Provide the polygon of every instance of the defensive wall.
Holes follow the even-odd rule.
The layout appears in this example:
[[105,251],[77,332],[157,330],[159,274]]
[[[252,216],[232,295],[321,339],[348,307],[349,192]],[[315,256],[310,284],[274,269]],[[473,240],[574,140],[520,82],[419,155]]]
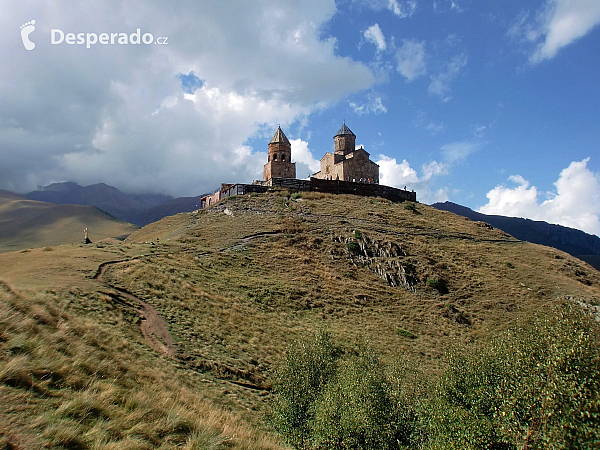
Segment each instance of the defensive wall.
[[251,193],[263,193],[273,189],[286,189],[293,192],[309,191],[336,194],[349,194],[363,196],[384,198],[397,203],[408,201],[416,202],[416,192],[405,190],[383,185],[370,183],[318,179],[313,177],[308,180],[304,180],[285,178],[272,178],[266,181],[256,181],[252,184],[222,184],[220,189],[213,194],[206,196],[201,199],[201,208],[205,208],[224,198],[234,195],[243,195]]

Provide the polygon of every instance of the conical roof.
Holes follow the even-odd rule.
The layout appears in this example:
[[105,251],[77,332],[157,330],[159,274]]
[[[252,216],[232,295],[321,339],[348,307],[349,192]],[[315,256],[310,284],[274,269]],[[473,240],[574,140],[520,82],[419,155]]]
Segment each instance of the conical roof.
[[344,122],[342,126],[338,131],[334,137],[340,136],[349,135],[356,137],[356,136],[346,125],[344,120]]
[[281,129],[280,125],[275,134],[271,140],[269,144],[280,143],[290,144],[289,140]]

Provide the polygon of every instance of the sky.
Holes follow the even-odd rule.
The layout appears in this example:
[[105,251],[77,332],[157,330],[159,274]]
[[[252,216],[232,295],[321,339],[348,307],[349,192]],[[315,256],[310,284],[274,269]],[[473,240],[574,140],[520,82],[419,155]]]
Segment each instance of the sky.
[[155,192],[187,197],[214,191],[223,182],[248,182],[262,178],[268,143],[279,124],[290,140],[299,178],[318,171],[320,158],[333,148],[333,136],[345,120],[380,169],[380,183],[415,190],[420,202],[452,201],[482,212],[543,220],[600,235],[600,8],[599,0],[547,0],[487,2],[468,0],[205,0],[191,2],[146,0],[38,1],[0,0],[0,188],[23,193],[54,182],[73,181],[83,185],[103,182],[130,193]]

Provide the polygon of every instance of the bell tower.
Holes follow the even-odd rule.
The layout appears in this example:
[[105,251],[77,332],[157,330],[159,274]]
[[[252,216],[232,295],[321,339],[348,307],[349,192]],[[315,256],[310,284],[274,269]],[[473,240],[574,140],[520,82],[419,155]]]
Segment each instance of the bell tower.
[[344,121],[343,125],[338,131],[334,137],[335,147],[334,153],[340,155],[345,155],[351,152],[355,152],[355,147],[356,135],[346,126]]
[[268,161],[264,166],[263,178],[266,181],[272,178],[296,178],[296,172],[295,163],[291,163],[291,145],[288,139],[279,126],[277,130],[268,145]]

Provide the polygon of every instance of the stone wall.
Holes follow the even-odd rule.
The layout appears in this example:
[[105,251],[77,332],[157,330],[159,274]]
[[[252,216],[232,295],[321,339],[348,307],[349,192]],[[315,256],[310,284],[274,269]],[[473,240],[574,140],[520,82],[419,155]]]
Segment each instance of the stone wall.
[[381,197],[394,202],[400,202],[409,201],[416,202],[416,192],[404,190],[382,185],[365,183],[318,179],[313,177],[308,180],[304,180],[285,178],[275,178],[265,181],[257,181],[252,184],[243,184],[225,185],[225,190],[220,190],[213,194],[202,198],[201,201],[201,208],[209,207],[221,199],[234,195],[243,195],[251,193],[263,193],[273,188],[284,189],[291,191],[310,191],[334,194],[347,194],[374,197]]
[[416,203],[416,192],[399,189],[383,185],[331,180],[324,180],[315,178],[311,178],[310,183],[311,185],[310,190],[312,191],[336,194],[348,194],[364,196],[379,197],[385,198],[394,202],[412,201]]

